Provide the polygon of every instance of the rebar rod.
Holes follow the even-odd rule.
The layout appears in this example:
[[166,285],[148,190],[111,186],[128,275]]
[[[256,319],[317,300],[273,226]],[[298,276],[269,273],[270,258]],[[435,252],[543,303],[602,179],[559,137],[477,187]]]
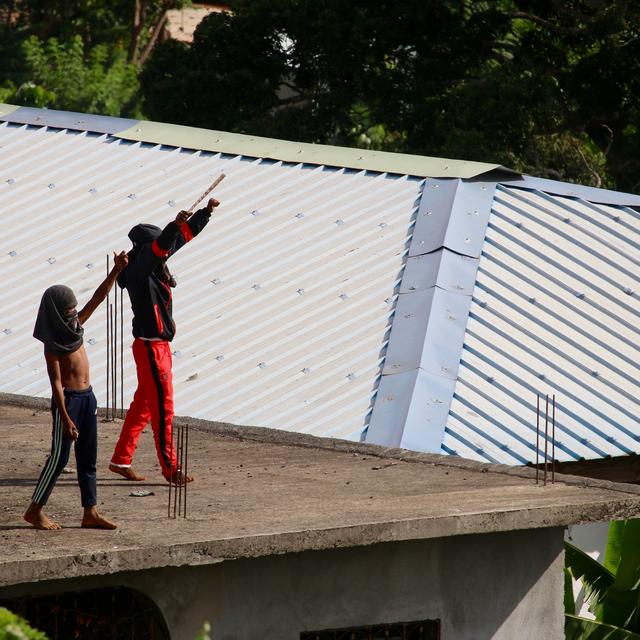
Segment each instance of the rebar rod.
[[547,482],[548,464],[548,443],[549,409],[549,396],[550,395],[546,394],[545,422],[545,432],[544,436],[545,440],[544,457],[544,480],[543,484],[546,486]]
[[171,508],[172,504],[171,500],[172,494],[172,489],[173,473],[172,469],[174,450],[173,433],[172,431],[170,441],[170,456],[169,475],[168,482],[169,480],[168,503],[168,518],[172,517],[171,516]]
[[186,427],[186,434],[185,455],[184,474],[185,478],[184,495],[184,518],[188,517],[187,516],[187,495],[188,481],[186,481],[188,474],[188,462],[189,440],[189,425],[187,422]]
[[556,397],[553,393],[552,410],[552,483],[555,483],[555,469],[556,465],[555,446],[555,424],[556,402]]
[[539,482],[539,442],[540,420],[540,395],[538,392],[537,396],[537,400],[536,411],[537,411],[536,418],[536,484],[540,483]]
[[[109,294],[107,294],[106,319],[106,327],[107,331],[106,344],[106,396],[106,420],[109,421],[109,407],[110,385],[110,334],[109,311]],[[106,271],[108,276],[110,270],[109,267],[109,254],[106,255]]]
[[124,382],[123,384],[124,376],[124,370],[123,345],[124,341],[123,334],[124,323],[123,302],[123,290],[121,287],[120,292],[120,374],[120,418],[124,420]]

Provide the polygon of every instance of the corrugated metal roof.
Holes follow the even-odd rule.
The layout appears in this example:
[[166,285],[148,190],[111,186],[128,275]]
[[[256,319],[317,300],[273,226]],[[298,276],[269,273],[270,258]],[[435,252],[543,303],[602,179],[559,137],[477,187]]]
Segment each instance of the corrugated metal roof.
[[[639,197],[525,177],[507,178],[495,172],[475,179],[420,179],[411,175],[325,166],[310,144],[310,163],[275,161],[258,156],[295,143],[238,137],[215,141],[235,154],[207,152],[213,132],[136,122],[138,142],[123,139],[120,119],[21,108],[1,117],[25,123],[0,125],[0,200],[6,233],[0,241],[0,266],[6,285],[0,293],[0,390],[41,396],[49,393],[40,349],[30,335],[41,291],[54,282],[67,282],[83,302],[103,277],[106,251],[129,247],[125,234],[139,220],[163,225],[197,197],[222,170],[228,176],[216,192],[223,205],[201,237],[171,260],[177,277],[175,361],[176,410],[180,414],[368,441],[512,464],[535,460],[535,392],[557,394],[558,457],[563,460],[639,452],[638,314],[640,219]],[[86,337],[100,404],[105,404],[105,308],[88,323]],[[136,384],[133,364],[126,354],[125,406]],[[204,151],[190,148],[201,140]]]
[[497,189],[478,270],[456,387],[443,442],[443,451],[470,458],[516,464],[535,460],[536,393],[557,395],[556,455],[561,460],[617,456],[640,451],[640,375],[639,352],[640,214],[630,207],[591,203],[585,200],[502,186]]
[[[358,439],[364,426],[380,372],[388,329],[423,181],[410,177],[269,161],[128,142],[111,136],[5,124],[0,127],[0,199],[5,233],[0,240],[0,267],[2,274],[0,345],[0,387],[4,391],[42,396],[50,393],[40,345],[31,336],[39,298],[46,287],[59,281],[73,287],[82,305],[105,274],[105,252],[130,247],[125,234],[139,220],[164,225],[198,196],[221,171],[228,175],[215,194],[223,204],[201,236],[171,260],[178,283],[174,298],[178,333],[173,343],[177,414]],[[86,325],[86,341],[99,403],[105,405],[106,370],[105,310],[103,306]],[[125,406],[135,387],[135,373],[127,348],[125,360]],[[130,327],[130,312],[126,303],[125,326]]]
[[77,130],[110,133],[119,138],[190,149],[278,160],[286,162],[311,164],[425,177],[470,178],[496,170],[506,171],[513,175],[517,173],[495,164],[446,159],[317,144],[302,143],[191,127],[146,121],[139,121],[68,112],[20,107],[0,103],[0,120],[16,123],[68,128]]

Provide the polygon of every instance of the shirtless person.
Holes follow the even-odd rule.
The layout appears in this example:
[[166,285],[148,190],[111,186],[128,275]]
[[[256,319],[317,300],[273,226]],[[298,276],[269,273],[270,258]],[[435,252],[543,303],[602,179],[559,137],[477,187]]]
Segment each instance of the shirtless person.
[[59,476],[68,461],[72,442],[74,442],[78,480],[84,512],[81,524],[83,528],[115,529],[116,525],[101,516],[97,511],[96,476],[97,439],[96,400],[90,385],[89,364],[83,342],[84,324],[108,294],[120,272],[126,267],[128,259],[124,251],[118,255],[114,254],[114,267],[86,305],[77,313],[77,302],[72,290],[64,285],[55,285],[47,289],[43,294],[34,330],[33,336],[44,343],[44,354],[52,389],[51,409],[53,420],[51,453],[41,473],[29,507],[23,518],[37,529],[54,530],[62,528],[42,511]]

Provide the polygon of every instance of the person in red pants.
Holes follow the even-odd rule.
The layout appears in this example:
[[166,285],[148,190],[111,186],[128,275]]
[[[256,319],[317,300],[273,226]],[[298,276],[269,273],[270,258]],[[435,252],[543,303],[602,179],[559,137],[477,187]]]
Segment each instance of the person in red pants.
[[151,224],[137,224],[127,235],[134,245],[128,256],[128,265],[118,278],[118,285],[128,290],[133,313],[133,354],[136,364],[138,385],[127,414],[109,466],[111,471],[133,481],[146,480],[132,469],[132,461],[139,437],[150,420],[152,426],[158,458],[164,478],[180,484],[192,481],[193,477],[185,476],[179,466],[172,442],[172,421],[174,413],[172,375],[172,354],[170,346],[176,329],[172,316],[172,290],[176,283],[167,266],[167,259],[202,231],[209,221],[212,212],[220,203],[210,198],[206,207],[192,214],[182,211],[162,230]]

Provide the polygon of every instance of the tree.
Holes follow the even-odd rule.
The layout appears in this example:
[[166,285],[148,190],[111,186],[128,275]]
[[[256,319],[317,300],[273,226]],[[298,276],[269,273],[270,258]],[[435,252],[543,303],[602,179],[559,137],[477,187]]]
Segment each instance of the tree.
[[0,607],[0,640],[47,640],[47,636],[43,633],[30,627],[28,623],[24,620],[4,607]]
[[191,48],[167,43],[155,49],[141,77],[146,112],[154,119],[284,138],[498,162],[535,175],[633,190],[640,182],[640,160],[636,160],[640,133],[640,50],[640,5],[622,0],[489,0],[401,0],[372,3],[360,0],[347,3],[337,0],[235,0],[232,14],[208,16],[198,28]]
[[595,617],[593,621],[576,616],[575,604],[571,588],[571,580],[565,580],[566,640],[640,640],[640,546],[637,542],[640,538],[640,518],[625,521],[611,522],[603,565],[599,563],[588,555],[569,543],[565,543],[565,563],[567,576],[582,582],[584,586],[585,596]]

